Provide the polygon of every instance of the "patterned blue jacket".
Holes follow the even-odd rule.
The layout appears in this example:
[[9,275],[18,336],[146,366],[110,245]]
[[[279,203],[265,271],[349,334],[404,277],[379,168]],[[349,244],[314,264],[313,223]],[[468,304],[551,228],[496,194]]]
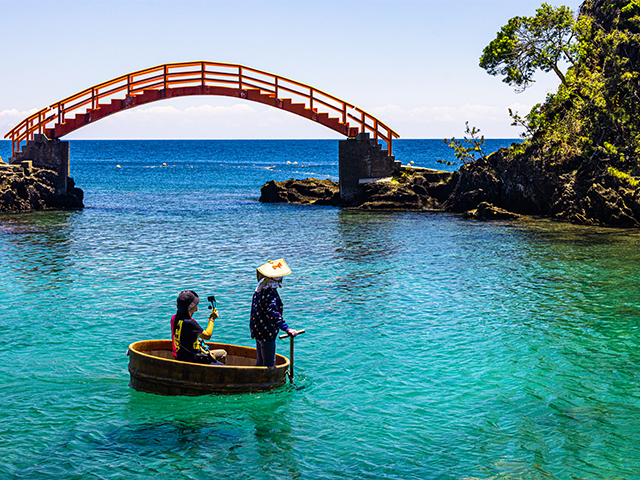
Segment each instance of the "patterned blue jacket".
[[276,288],[264,288],[259,292],[255,292],[253,298],[251,312],[250,325],[251,337],[260,341],[275,341],[279,330],[287,330],[289,327],[285,322],[283,318],[283,305]]

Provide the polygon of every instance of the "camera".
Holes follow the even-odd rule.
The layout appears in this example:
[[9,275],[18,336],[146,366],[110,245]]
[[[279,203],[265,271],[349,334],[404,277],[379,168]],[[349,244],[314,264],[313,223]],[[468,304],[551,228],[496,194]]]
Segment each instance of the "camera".
[[212,310],[216,308],[216,300],[214,295],[211,295],[207,297],[207,301],[210,302],[209,309],[210,310]]

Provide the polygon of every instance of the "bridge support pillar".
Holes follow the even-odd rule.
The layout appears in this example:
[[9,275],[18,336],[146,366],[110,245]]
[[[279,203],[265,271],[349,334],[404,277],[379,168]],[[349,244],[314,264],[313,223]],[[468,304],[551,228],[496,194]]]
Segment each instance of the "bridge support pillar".
[[388,155],[388,150],[383,150],[381,145],[375,139],[371,139],[368,133],[360,133],[359,135],[339,142],[339,180],[340,196],[343,204],[348,205],[356,204],[360,196],[362,184],[391,176],[400,170],[401,163],[396,161],[394,156]]
[[55,170],[58,174],[58,181],[56,187],[56,194],[67,195],[68,180],[70,175],[69,152],[69,142],[56,139],[50,140],[44,135],[40,134],[36,134],[33,141],[23,147],[22,151],[11,157],[9,163],[14,164],[19,164],[25,161],[31,161],[33,167]]

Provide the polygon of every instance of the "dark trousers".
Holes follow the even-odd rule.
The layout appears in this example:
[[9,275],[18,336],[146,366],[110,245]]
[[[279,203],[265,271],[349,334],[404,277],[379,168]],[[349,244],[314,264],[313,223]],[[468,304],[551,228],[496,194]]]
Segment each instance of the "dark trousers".
[[262,341],[256,340],[257,358],[256,366],[263,366],[270,367],[275,365],[276,345],[276,341]]

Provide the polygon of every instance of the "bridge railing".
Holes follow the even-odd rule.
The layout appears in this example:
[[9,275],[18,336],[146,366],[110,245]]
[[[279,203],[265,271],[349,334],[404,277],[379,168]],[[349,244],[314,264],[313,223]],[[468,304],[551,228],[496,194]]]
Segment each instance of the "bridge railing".
[[52,104],[28,117],[6,134],[4,138],[10,138],[12,142],[12,154],[19,152],[23,141],[28,144],[33,139],[35,134],[42,134],[60,124],[64,123],[70,114],[78,115],[97,108],[112,100],[121,99],[123,93],[126,99],[140,94],[148,90],[165,90],[173,88],[196,86],[205,86],[238,89],[241,99],[243,91],[253,89],[281,100],[289,100],[303,104],[308,109],[317,113],[325,113],[336,116],[344,124],[356,123],[358,133],[369,132],[376,141],[381,140],[385,142],[390,156],[392,152],[392,141],[400,136],[386,125],[365,111],[332,95],[308,85],[280,76],[241,65],[235,64],[199,61],[161,65],[127,74],[93,86]]

